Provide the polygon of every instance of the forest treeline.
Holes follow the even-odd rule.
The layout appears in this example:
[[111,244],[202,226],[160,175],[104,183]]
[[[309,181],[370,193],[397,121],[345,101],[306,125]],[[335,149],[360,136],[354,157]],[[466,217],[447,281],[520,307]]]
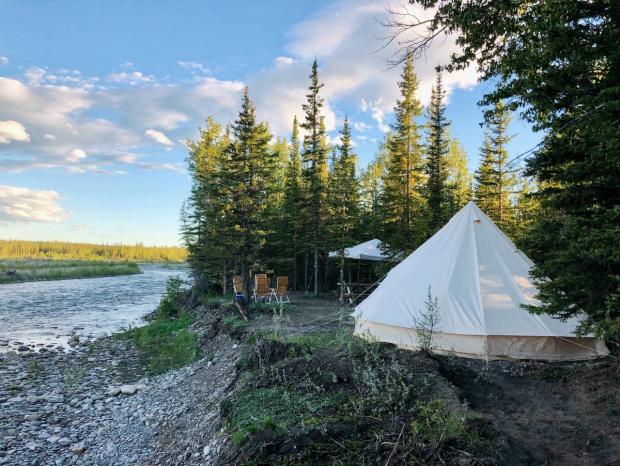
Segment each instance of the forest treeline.
[[290,139],[273,138],[267,123],[257,121],[255,108],[246,89],[237,119],[226,125],[209,117],[197,140],[189,142],[188,164],[193,181],[192,191],[181,211],[182,232],[198,287],[218,292],[229,290],[232,274],[242,274],[248,292],[250,271],[270,271],[289,276],[292,286],[318,295],[322,290],[328,251],[338,251],[363,241],[378,238],[384,243],[387,253],[397,259],[409,254],[439,229],[472,198],[509,236],[518,241],[536,216],[537,203],[528,195],[535,190],[534,184],[521,176],[519,167],[510,166],[508,153],[510,110],[500,102],[485,117],[485,136],[480,146],[481,164],[475,173],[469,172],[467,155],[458,140],[451,135],[441,74],[437,74],[430,103],[425,110],[418,96],[419,82],[414,70],[413,58],[410,54],[404,63],[399,84],[400,96],[394,107],[394,121],[374,159],[367,167],[360,167],[354,148],[351,122],[345,117],[336,142],[329,142],[323,116],[323,101],[317,63],[313,64],[301,120],[293,119]]
[[186,260],[187,252],[184,247],[150,246],[139,244],[132,245],[114,244],[95,244],[54,241],[0,240],[0,259],[68,259],[114,261],[175,262],[181,262]]

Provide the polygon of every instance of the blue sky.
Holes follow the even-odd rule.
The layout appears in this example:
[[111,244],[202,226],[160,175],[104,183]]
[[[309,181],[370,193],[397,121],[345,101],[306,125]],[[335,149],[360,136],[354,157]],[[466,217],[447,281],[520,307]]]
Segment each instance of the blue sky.
[[[0,17],[4,18],[0,34],[0,238],[39,239],[157,244],[178,244],[178,210],[191,185],[184,167],[185,140],[196,136],[199,125],[211,114],[224,123],[235,117],[243,87],[248,85],[260,118],[269,122],[274,134],[287,137],[293,115],[300,115],[311,63],[317,57],[324,86],[326,124],[334,139],[345,115],[352,121],[361,167],[371,160],[391,120],[399,70],[387,68],[386,62],[396,51],[391,47],[376,53],[387,33],[377,21],[386,16],[386,2],[369,0],[252,2],[248,1],[109,1],[105,2],[4,0],[0,4]],[[477,71],[473,68],[443,77],[449,91],[448,115],[452,121],[451,133],[466,147],[472,171],[476,167],[481,136],[481,110],[475,105],[491,84],[477,84]],[[421,82],[419,97],[427,103],[434,78],[434,65],[444,62],[456,48],[452,37],[441,40],[415,65]],[[513,155],[530,148],[540,139],[516,116],[511,129],[515,136],[509,148]]]

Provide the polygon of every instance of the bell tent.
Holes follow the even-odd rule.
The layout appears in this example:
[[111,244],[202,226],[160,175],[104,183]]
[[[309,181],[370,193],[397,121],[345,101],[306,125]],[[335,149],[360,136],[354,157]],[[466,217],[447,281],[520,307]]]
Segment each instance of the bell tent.
[[521,304],[538,305],[537,290],[530,277],[529,272],[533,264],[474,203],[470,202],[439,231],[398,265],[391,270],[376,290],[357,306],[355,312],[355,333],[359,336],[368,336],[406,348],[419,348],[418,337],[421,322],[429,319],[425,305],[429,292],[438,305],[432,319],[435,323],[429,346],[432,351],[473,358],[494,359],[579,360],[604,356],[609,353],[603,341],[590,337],[577,338],[574,333],[579,321],[575,319],[561,321],[545,314],[535,315],[522,308]]

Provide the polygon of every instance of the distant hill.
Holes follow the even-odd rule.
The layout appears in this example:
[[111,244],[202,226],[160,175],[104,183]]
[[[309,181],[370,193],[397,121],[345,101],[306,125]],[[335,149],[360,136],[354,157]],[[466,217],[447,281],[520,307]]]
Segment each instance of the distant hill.
[[0,240],[0,259],[77,259],[111,261],[181,262],[186,260],[187,253],[185,247],[171,246],[146,246],[140,243],[134,245],[114,244],[97,244],[56,241],[34,241],[12,240]]

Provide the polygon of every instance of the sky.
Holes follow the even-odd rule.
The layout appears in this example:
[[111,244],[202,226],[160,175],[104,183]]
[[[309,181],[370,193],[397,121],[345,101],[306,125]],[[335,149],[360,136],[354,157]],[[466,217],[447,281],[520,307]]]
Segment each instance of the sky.
[[[103,2],[56,0],[1,0],[0,5],[0,197],[0,239],[59,240],[114,243],[179,244],[178,220],[181,203],[188,195],[191,183],[185,168],[186,140],[197,138],[199,128],[210,114],[223,124],[235,118],[243,88],[247,85],[259,118],[268,122],[274,135],[288,137],[294,114],[301,118],[311,64],[317,58],[325,106],[326,127],[333,142],[346,115],[352,123],[354,145],[362,168],[372,160],[393,118],[392,110],[398,95],[397,81],[400,70],[387,65],[397,52],[397,44],[382,48],[389,33],[380,23],[400,4],[383,0],[217,1],[110,0]],[[477,69],[471,68],[444,76],[452,136],[458,138],[468,153],[470,169],[475,170],[482,137],[482,111],[476,104],[492,84],[479,82]],[[427,105],[435,77],[434,66],[447,62],[450,54],[458,50],[453,37],[441,37],[414,65],[420,81],[419,98]],[[540,141],[540,135],[532,133],[528,124],[515,115],[510,130],[514,137],[509,146],[511,157],[528,149]],[[430,14],[411,8],[412,12],[422,16]]]

